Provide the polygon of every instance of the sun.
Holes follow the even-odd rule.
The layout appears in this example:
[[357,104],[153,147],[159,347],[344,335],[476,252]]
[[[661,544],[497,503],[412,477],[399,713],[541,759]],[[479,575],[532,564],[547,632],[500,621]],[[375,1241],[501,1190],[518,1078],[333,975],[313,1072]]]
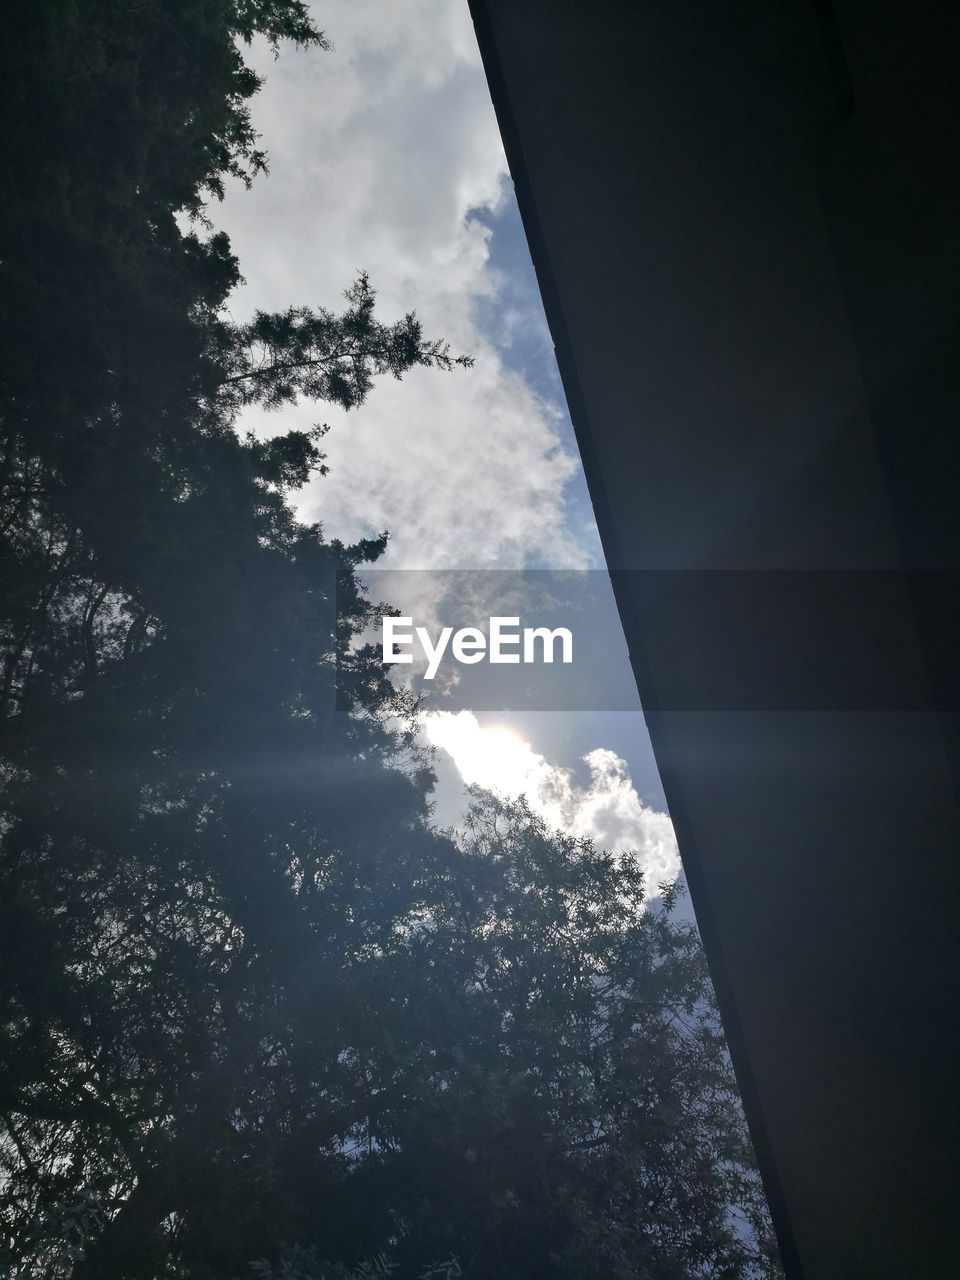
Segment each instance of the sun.
[[513,730],[501,725],[481,726],[473,712],[461,711],[457,713],[435,713],[427,718],[425,729],[430,742],[449,753],[465,784],[479,786],[510,797],[516,797],[526,792],[543,761],[525,740]]

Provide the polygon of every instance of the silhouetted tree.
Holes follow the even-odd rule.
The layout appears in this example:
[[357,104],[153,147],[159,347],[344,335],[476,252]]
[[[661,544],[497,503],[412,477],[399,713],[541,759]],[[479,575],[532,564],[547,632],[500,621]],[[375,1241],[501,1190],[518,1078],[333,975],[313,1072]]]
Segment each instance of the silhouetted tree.
[[247,109],[259,83],[242,58],[244,40],[325,46],[300,0],[36,0],[7,14],[1,67],[8,181],[0,217],[5,328],[0,364],[0,777],[0,1194],[2,1262],[13,1276],[65,1280],[233,1280],[252,1275],[470,1274],[477,1277],[767,1275],[765,1220],[696,938],[662,912],[642,913],[636,868],[544,829],[528,812],[480,797],[466,837],[435,831],[429,823],[430,768],[416,746],[413,707],[386,682],[373,652],[354,643],[372,614],[353,571],[382,552],[384,538],[344,547],[293,516],[289,494],[323,466],[320,428],[295,427],[268,441],[240,436],[236,416],[248,404],[288,409],[304,398],[360,406],[378,376],[470,363],[422,334],[415,316],[384,325],[362,275],[339,312],[299,307],[234,323],[223,306],[240,275],[227,238],[203,225],[204,202],[265,167]]

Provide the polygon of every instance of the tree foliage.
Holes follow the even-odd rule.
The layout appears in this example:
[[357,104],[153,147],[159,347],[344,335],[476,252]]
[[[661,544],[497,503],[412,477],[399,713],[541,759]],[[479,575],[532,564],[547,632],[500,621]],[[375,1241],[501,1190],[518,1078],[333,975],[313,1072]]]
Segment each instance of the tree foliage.
[[479,795],[465,835],[436,831],[429,822],[430,767],[416,749],[411,706],[388,685],[370,650],[352,644],[370,615],[353,570],[383,550],[383,538],[346,547],[294,518],[288,496],[323,465],[320,428],[295,424],[269,441],[238,435],[237,414],[252,402],[289,413],[305,400],[360,406],[379,377],[470,363],[423,334],[415,316],[383,324],[362,275],[338,312],[302,306],[236,323],[223,307],[240,274],[226,237],[203,225],[204,202],[265,168],[247,108],[259,82],[243,61],[244,41],[326,47],[300,0],[38,0],[9,14],[2,63],[9,187],[0,216],[5,323],[0,382],[0,645],[0,980],[0,1250],[10,1276],[63,1280],[421,1277],[772,1275],[763,1207],[696,937],[664,911],[644,912],[636,867],[546,829],[528,812]]

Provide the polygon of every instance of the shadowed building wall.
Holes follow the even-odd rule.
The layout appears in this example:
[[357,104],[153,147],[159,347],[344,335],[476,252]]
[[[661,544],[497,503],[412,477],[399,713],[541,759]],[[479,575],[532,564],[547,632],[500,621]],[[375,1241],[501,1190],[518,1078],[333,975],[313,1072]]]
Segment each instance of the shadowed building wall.
[[790,1274],[814,1279],[954,1274],[960,1254],[958,1076],[958,682],[960,239],[960,7],[942,4],[660,0],[472,0],[474,16],[646,714]]

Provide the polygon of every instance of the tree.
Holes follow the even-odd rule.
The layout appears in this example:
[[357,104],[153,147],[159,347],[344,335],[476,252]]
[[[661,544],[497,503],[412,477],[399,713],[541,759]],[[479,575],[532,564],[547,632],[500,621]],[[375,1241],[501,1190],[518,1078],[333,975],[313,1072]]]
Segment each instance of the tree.
[[[429,762],[416,747],[414,708],[387,683],[374,653],[353,643],[371,615],[354,570],[383,551],[383,537],[347,548],[293,517],[289,495],[323,464],[320,427],[293,426],[269,442],[238,435],[237,412],[252,402],[290,413],[305,399],[360,406],[379,377],[470,363],[423,334],[414,315],[385,325],[362,275],[339,312],[301,306],[236,324],[223,306],[240,275],[228,241],[202,224],[204,205],[231,175],[248,179],[264,167],[247,106],[258,85],[241,52],[252,37],[324,47],[300,0],[173,0],[169,4],[42,0],[11,13],[3,55],[10,196],[0,213],[0,273],[7,303],[0,383],[0,644],[0,988],[0,1246],[12,1276],[64,1280],[226,1280],[261,1273],[398,1274],[591,1274],[590,1267],[673,1266],[672,1275],[761,1273],[755,1235],[729,1230],[736,1205],[762,1228],[755,1183],[695,941],[662,915],[639,915],[636,871],[542,829],[528,813],[481,800],[466,840],[431,828]],[[660,1101],[630,1101],[640,1083]]]
[[[525,807],[476,792],[464,834],[455,837],[425,885],[423,900],[401,927],[366,955],[356,975],[358,1008],[352,1033],[340,1051],[352,1074],[348,1094],[367,1101],[366,1114],[338,1138],[352,1230],[371,1253],[391,1240],[398,1277],[417,1277],[441,1259],[453,1259],[464,1275],[484,1277],[635,1277],[756,1276],[777,1274],[775,1252],[700,945],[694,927],[674,920],[670,893],[657,910],[647,910],[637,860],[597,850],[590,842],[551,831]],[[299,1181],[317,1194],[318,1207],[304,1206],[302,1230],[309,1232],[321,1201],[335,1194],[318,1173]],[[316,1250],[329,1238],[325,1227],[305,1240]]]
[[[350,806],[383,793],[394,822],[409,825],[426,814],[426,774],[386,768],[408,749],[409,731],[384,725],[401,706],[365,652],[352,653],[349,636],[369,612],[352,579],[353,566],[380,553],[383,539],[345,548],[293,519],[286,495],[322,463],[318,430],[292,430],[269,442],[239,438],[233,424],[241,403],[291,404],[302,393],[359,405],[377,374],[454,363],[443,344],[424,341],[414,316],[390,327],[375,320],[371,286],[361,277],[341,314],[305,309],[239,326],[227,321],[222,305],[239,276],[226,237],[182,230],[177,214],[198,213],[227,176],[263,168],[245,104],[257,87],[235,44],[254,35],[323,45],[297,0],[118,6],[92,0],[85,4],[37,3],[13,13],[4,47],[12,177],[0,224],[6,310],[0,397],[2,452],[0,753],[5,781],[1,829],[3,1010],[1,1038],[6,1244],[12,1259],[51,1257],[96,1238],[100,1259],[79,1264],[95,1274],[148,1273],[163,1249],[157,1217],[223,1117],[214,1106],[224,1054],[265,1017],[260,998],[315,946],[282,860],[302,821],[313,834],[322,817],[329,851],[354,819]],[[354,717],[335,713],[332,689],[335,658]]]
[[[636,862],[547,829],[528,809],[478,793],[465,833],[456,838],[411,829],[405,838],[384,830],[378,847],[350,846],[329,857],[330,821],[313,846],[298,842],[293,866],[310,937],[230,960],[236,1000],[229,1024],[195,999],[211,981],[229,990],[224,956],[245,947],[225,921],[206,933],[206,984],[188,979],[202,949],[196,937],[158,993],[166,1038],[181,1024],[163,1008],[177,1001],[181,974],[194,1026],[204,1014],[217,1052],[192,1079],[162,1082],[160,1106],[182,1108],[160,1135],[141,1137],[139,1183],[163,1198],[137,1201],[135,1187],[112,1224],[132,1223],[127,1257],[123,1230],[103,1228],[79,1274],[240,1277],[258,1262],[261,1275],[331,1276],[385,1254],[399,1280],[416,1277],[448,1260],[452,1274],[492,1277],[772,1276],[777,1272],[764,1206],[696,932],[672,918],[670,901],[648,911]],[[176,1058],[177,1043],[152,1048],[155,1062]],[[142,942],[127,935],[132,957],[144,963]],[[113,995],[129,990],[115,961]]]

